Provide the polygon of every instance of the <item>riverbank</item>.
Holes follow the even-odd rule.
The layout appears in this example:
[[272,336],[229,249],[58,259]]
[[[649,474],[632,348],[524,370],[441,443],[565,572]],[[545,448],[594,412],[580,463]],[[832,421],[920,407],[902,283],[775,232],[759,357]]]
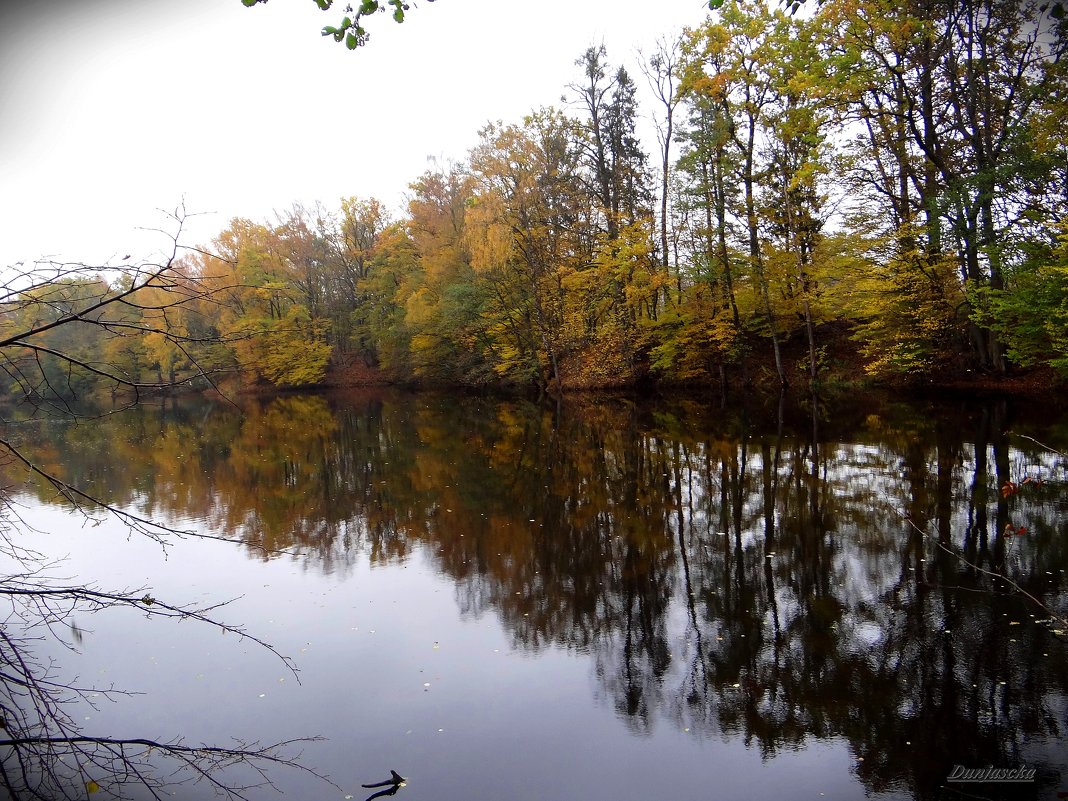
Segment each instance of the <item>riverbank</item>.
[[[819,390],[824,394],[886,389],[919,393],[935,391],[1028,396],[1038,397],[1068,389],[1068,377],[1049,368],[1014,368],[1004,375],[977,370],[964,358],[944,360],[927,373],[903,375],[874,375],[869,372],[848,325],[828,323],[819,329],[820,367]],[[561,389],[566,393],[611,390],[701,391],[732,394],[742,387],[778,394],[780,386],[769,341],[754,338],[741,362],[724,366],[722,376],[710,373],[707,378],[667,383],[649,374],[635,382],[593,383],[576,373],[562,372]],[[337,389],[403,385],[357,355],[334,359],[319,389]],[[781,344],[781,353],[791,391],[809,392],[808,343],[801,332]],[[419,382],[413,379],[411,386],[419,386]]]

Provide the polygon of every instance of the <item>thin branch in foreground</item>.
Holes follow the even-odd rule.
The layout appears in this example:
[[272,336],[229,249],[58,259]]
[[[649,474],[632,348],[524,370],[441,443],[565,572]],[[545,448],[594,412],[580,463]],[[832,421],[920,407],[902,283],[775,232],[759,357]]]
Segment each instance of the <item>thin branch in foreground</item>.
[[[36,650],[50,638],[76,654],[83,634],[74,617],[123,608],[154,618],[195,621],[256,645],[281,661],[300,684],[297,665],[268,642],[215,615],[235,599],[198,606],[158,600],[147,588],[110,591],[53,575],[45,556],[15,543],[11,533],[33,531],[17,514],[16,503],[0,489],[0,556],[8,573],[0,578],[0,623],[0,792],[17,799],[80,799],[101,790],[116,798],[168,798],[176,786],[203,783],[225,798],[248,799],[255,788],[273,786],[267,770],[282,765],[328,781],[301,763],[293,748],[319,737],[291,739],[267,745],[237,741],[230,745],[188,745],[181,739],[103,737],[85,732],[77,709],[135,693],[112,686],[88,686],[68,676],[47,652]],[[172,247],[154,263],[93,266],[43,261],[0,284],[0,375],[39,411],[47,408],[83,420],[92,418],[94,410],[80,411],[78,394],[94,390],[93,377],[111,382],[113,404],[118,391],[133,406],[145,395],[201,378],[214,388],[213,367],[227,368],[210,346],[235,340],[200,323],[205,305],[216,304],[235,287],[178,258],[185,212],[182,208],[170,215],[179,233],[170,236]],[[188,537],[238,544],[240,540],[171,526],[107,501],[61,477],[63,468],[48,470],[20,451],[17,434],[0,434],[0,458],[31,483],[55,492],[55,500],[93,524],[109,516],[166,548],[171,541]],[[163,381],[164,357],[147,358],[157,348],[166,352],[171,381]],[[288,553],[245,542],[269,555]],[[128,345],[138,337],[147,343],[140,351]],[[159,381],[142,381],[155,368]]]
[[112,700],[132,693],[111,687],[82,686],[63,677],[54,661],[35,657],[34,648],[47,634],[33,630],[41,627],[72,649],[61,630],[68,628],[76,641],[79,634],[72,617],[76,612],[93,613],[125,607],[152,617],[196,621],[252,642],[280,659],[300,683],[296,665],[271,645],[240,627],[217,619],[212,613],[235,599],[206,606],[183,606],[159,600],[143,589],[112,592],[49,578],[42,567],[0,577],[0,599],[11,607],[0,624],[0,786],[13,799],[84,799],[85,795],[105,788],[112,797],[128,798],[127,787],[154,798],[170,797],[175,787],[203,782],[224,798],[247,799],[251,790],[272,785],[267,769],[273,766],[294,768],[328,782],[324,777],[300,763],[300,754],[287,753],[297,744],[318,741],[316,737],[292,739],[267,745],[239,742],[231,746],[187,745],[182,739],[122,738],[96,736],[83,732],[77,715],[67,710],[71,705],[86,704],[95,709],[100,698]]
[[[181,740],[161,741],[148,738],[118,738],[77,735],[68,737],[32,736],[0,739],[0,749],[9,749],[9,755],[0,762],[0,785],[34,798],[51,798],[54,794],[66,799],[82,798],[105,787],[115,797],[124,798],[127,787],[139,787],[158,799],[172,795],[175,787],[206,782],[221,797],[247,800],[252,790],[274,786],[267,772],[272,766],[298,770],[341,790],[324,775],[300,763],[301,752],[285,753],[297,746],[322,741],[319,737],[289,739],[266,745],[236,741],[233,746],[187,745]],[[50,762],[47,771],[38,776],[32,769],[24,769],[19,782],[6,769],[14,756],[46,752]],[[226,777],[236,768],[244,768],[254,774],[254,781]],[[159,767],[159,762],[172,762],[165,772]]]
[[67,602],[72,608],[82,608],[90,612],[121,606],[135,608],[149,617],[195,620],[254,643],[273,654],[283,662],[299,683],[299,672],[291,658],[284,656],[272,645],[250,633],[242,627],[224,623],[211,617],[209,613],[234,602],[237,598],[215,603],[206,607],[178,606],[161,601],[143,589],[122,593],[105,592],[84,586],[72,586],[52,587],[47,585],[29,586],[9,579],[0,583],[0,597],[23,598],[45,603],[42,617],[49,622],[66,618],[70,611],[57,615],[47,604],[51,602]]
[[1060,617],[1041,601],[1003,573],[1000,573],[983,568],[971,562],[960,553],[950,548],[937,539],[932,537],[915,523],[908,515],[902,515],[906,522],[926,540],[933,541],[938,548],[950,555],[969,568],[979,573],[1004,582],[1014,590],[1028,599],[1049,616],[1051,620],[1056,621],[1062,625],[1061,631],[1068,630],[1068,618]]
[[1050,453],[1058,455],[1068,459],[1068,454],[1057,450],[1049,446],[1030,436],[1009,431],[1011,432],[1006,432],[1008,435],[1015,436],[1028,440],[1042,448]]
[[[226,537],[188,529],[178,529],[120,508],[86,492],[34,464],[9,441],[0,436],[0,447],[4,448],[33,475],[41,479],[54,488],[61,498],[88,517],[89,513],[85,507],[98,509],[114,516],[131,529],[156,541],[163,547],[167,547],[166,536],[173,536],[177,538],[193,538],[231,543],[236,541]],[[257,547],[270,556],[291,554],[292,552],[282,549],[271,549],[261,545]]]

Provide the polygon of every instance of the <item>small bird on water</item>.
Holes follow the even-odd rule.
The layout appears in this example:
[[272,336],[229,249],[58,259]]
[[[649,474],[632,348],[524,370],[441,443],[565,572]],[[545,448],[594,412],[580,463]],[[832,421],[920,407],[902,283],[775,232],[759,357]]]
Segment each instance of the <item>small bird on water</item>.
[[407,781],[394,770],[391,770],[391,778],[385,781],[371,784],[363,784],[362,787],[367,788],[372,788],[390,785],[400,785]]
[[405,785],[406,780],[394,770],[391,770],[391,778],[385,781],[369,784],[363,784],[362,787],[367,788],[388,787],[389,789],[383,790],[373,794],[365,801],[381,797],[394,795],[400,787]]

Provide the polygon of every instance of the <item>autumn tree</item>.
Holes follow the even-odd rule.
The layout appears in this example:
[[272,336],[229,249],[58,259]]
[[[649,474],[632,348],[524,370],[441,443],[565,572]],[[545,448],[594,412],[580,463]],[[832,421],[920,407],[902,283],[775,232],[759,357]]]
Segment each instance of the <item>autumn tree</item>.
[[589,172],[589,187],[597,202],[604,231],[610,241],[617,238],[621,226],[629,224],[648,213],[651,199],[646,164],[647,158],[636,135],[637,116],[636,85],[624,67],[612,69],[607,61],[606,49],[602,46],[588,48],[576,63],[583,71],[583,81],[570,86],[585,111],[580,123],[586,135],[581,141],[584,159]]
[[[842,90],[846,117],[858,121],[861,133],[851,151],[850,176],[884,202],[897,242],[886,280],[912,299],[873,316],[868,333],[871,351],[878,351],[877,338],[902,343],[894,361],[908,369],[931,369],[930,357],[917,360],[908,353],[922,353],[933,341],[917,332],[960,330],[969,340],[975,365],[1001,373],[1007,368],[1000,324],[992,299],[1004,301],[1018,275],[1025,284],[1034,271],[1036,250],[1051,251],[1064,185],[1057,182],[1056,153],[1063,148],[1041,123],[1063,112],[1063,22],[1035,4],[988,2],[965,4],[930,2],[895,5],[833,3],[827,3],[820,15],[832,26],[836,69],[830,76]],[[882,295],[892,300],[894,289]]]
[[717,374],[722,385],[726,383],[726,366],[739,360],[744,350],[743,319],[744,304],[740,306],[736,287],[741,260],[734,245],[738,199],[737,185],[733,178],[737,163],[730,137],[730,121],[725,117],[720,103],[705,94],[687,90],[683,95],[687,115],[676,134],[682,152],[674,166],[678,190],[678,207],[682,215],[679,232],[676,296],[674,304],[657,322],[656,366],[666,374],[683,378],[710,373]]
[[398,381],[410,380],[414,373],[411,348],[412,333],[407,321],[407,302],[422,283],[422,266],[419,252],[415,241],[404,224],[399,222],[392,224],[382,231],[372,260],[369,275],[362,283],[359,319],[374,350],[377,364],[385,376]]
[[369,317],[372,312],[371,296],[367,287],[375,254],[381,235],[390,222],[390,214],[376,198],[347,197],[342,199],[337,232],[331,239],[338,268],[333,271],[336,284],[334,325],[339,331],[347,329],[348,337],[337,336],[339,348],[352,348],[371,364],[378,360],[369,328]]
[[404,291],[404,325],[409,335],[411,364],[415,376],[425,381],[474,385],[493,382],[497,358],[489,329],[492,324],[486,308],[492,303],[491,290],[478,273],[468,231],[468,210],[476,201],[476,178],[466,166],[452,164],[426,173],[411,185],[413,195],[408,205],[410,216],[407,229],[418,254],[419,270],[410,276]]
[[564,280],[584,264],[587,247],[581,238],[588,233],[580,224],[586,208],[579,181],[580,155],[574,123],[556,110],[546,109],[526,117],[522,125],[491,124],[482,130],[479,144],[472,153],[471,162],[478,189],[469,213],[471,262],[490,290],[492,301],[490,316],[498,373],[511,374],[543,388],[560,383],[564,338]]
[[318,383],[324,377],[332,349],[327,339],[329,320],[323,316],[323,273],[316,242],[302,220],[290,218],[289,222],[273,227],[237,218],[214,241],[213,271],[228,287],[220,296],[219,327],[229,344],[237,367],[256,380],[266,381],[276,385],[297,385]]
[[660,206],[659,219],[661,264],[665,273],[669,273],[673,250],[669,236],[672,162],[671,155],[675,137],[676,123],[676,111],[682,99],[678,91],[679,67],[681,52],[681,40],[660,39],[655,51],[642,66],[643,71],[659,105],[659,113],[654,118],[660,150]]
[[825,182],[829,170],[828,115],[824,108],[825,96],[821,88],[824,65],[817,44],[814,25],[792,16],[787,25],[778,25],[763,67],[776,100],[763,125],[767,151],[762,184],[762,217],[767,220],[768,260],[778,262],[782,275],[780,292],[786,304],[795,306],[794,316],[802,321],[808,348],[809,383],[814,386],[818,379],[819,361],[815,326],[822,321],[817,273],[822,232],[828,216]]
[[777,376],[781,384],[788,384],[788,378],[781,354],[782,322],[773,300],[771,281],[761,238],[761,221],[758,200],[758,186],[762,167],[761,134],[776,100],[773,86],[766,72],[774,41],[782,38],[789,23],[784,13],[768,11],[762,4],[732,3],[723,5],[719,21],[709,20],[704,26],[689,33],[686,49],[684,90],[717,106],[735,162],[735,172],[731,179],[740,185],[742,194],[739,216],[743,226],[747,269],[759,293],[763,328],[771,340]]
[[583,80],[570,86],[582,110],[578,140],[584,168],[583,179],[594,215],[590,219],[594,251],[588,273],[576,277],[586,295],[586,315],[595,325],[586,333],[591,349],[587,359],[594,364],[606,364],[609,359],[616,380],[626,382],[635,380],[641,348],[639,321],[657,318],[660,289],[669,283],[656,258],[653,200],[647,156],[637,136],[638,107],[636,85],[624,67],[611,68],[604,46],[588,48],[576,63],[582,70]]

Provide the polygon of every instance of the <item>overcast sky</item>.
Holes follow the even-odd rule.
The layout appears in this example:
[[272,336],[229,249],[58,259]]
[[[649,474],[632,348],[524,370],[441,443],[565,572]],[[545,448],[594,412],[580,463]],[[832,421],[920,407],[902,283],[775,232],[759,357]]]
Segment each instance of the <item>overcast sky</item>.
[[560,104],[568,83],[581,79],[575,61],[589,45],[605,43],[611,65],[624,64],[644,89],[636,52],[705,19],[705,0],[414,0],[408,20],[398,27],[384,14],[370,20],[371,44],[353,53],[317,33],[343,16],[344,0],[324,14],[309,0],[276,0],[248,9],[238,0],[36,0],[0,5],[0,266],[47,256],[95,263],[124,256],[149,257],[168,246],[165,237],[137,229],[166,225],[158,209],[206,212],[187,223],[184,244],[206,243],[236,215],[264,222],[296,202],[337,208],[341,196],[375,197],[400,210],[409,183],[429,168],[428,158],[463,160],[486,121],[516,122],[536,107]]

